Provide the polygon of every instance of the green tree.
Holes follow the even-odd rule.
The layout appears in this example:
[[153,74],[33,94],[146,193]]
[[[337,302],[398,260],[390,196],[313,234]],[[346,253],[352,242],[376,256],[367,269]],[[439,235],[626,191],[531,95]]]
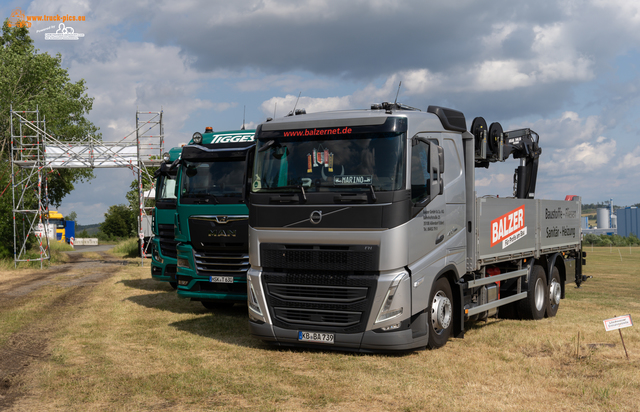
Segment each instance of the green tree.
[[[76,140],[91,135],[100,139],[99,129],[84,117],[92,110],[93,99],[87,95],[84,80],[71,81],[66,69],[61,66],[62,58],[60,54],[52,56],[47,53],[41,53],[33,46],[33,42],[26,27],[9,27],[5,19],[0,38],[0,185],[0,213],[4,216],[11,216],[12,204],[10,165],[10,109],[17,111],[38,109],[46,121],[47,132],[62,141]],[[91,169],[58,169],[48,171],[45,176],[48,186],[48,201],[51,207],[59,207],[63,198],[73,190],[76,183],[87,181],[94,177]],[[0,256],[11,254],[13,249],[13,230],[11,219],[0,219],[0,239],[9,241],[0,242]],[[33,193],[28,193],[24,204],[30,209],[36,209],[35,204],[36,199]],[[18,178],[26,175],[27,171],[18,169]]]
[[77,217],[77,213],[75,211],[71,211],[68,216],[65,216],[65,220],[69,221],[73,221],[76,222]]
[[110,237],[126,238],[128,237],[135,236],[137,227],[133,211],[132,211],[127,205],[122,204],[110,206],[107,213],[105,213],[105,221],[100,224],[100,230],[106,235]]

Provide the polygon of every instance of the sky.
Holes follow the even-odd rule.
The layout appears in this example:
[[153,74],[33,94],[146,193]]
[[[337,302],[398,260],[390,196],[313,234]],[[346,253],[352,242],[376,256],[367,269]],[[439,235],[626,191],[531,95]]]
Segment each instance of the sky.
[[[614,205],[630,205],[640,202],[640,48],[640,3],[636,0],[568,0],[564,1],[460,0],[449,2],[422,0],[310,0],[160,1],[33,0],[1,2],[0,13],[7,17],[18,7],[28,16],[83,16],[84,20],[65,23],[82,36],[75,40],[45,40],[46,33],[54,33],[60,22],[34,21],[29,31],[39,51],[60,55],[72,81],[85,79],[89,95],[96,99],[88,118],[99,128],[104,141],[117,141],[134,130],[136,110],[163,111],[166,150],[188,140],[193,133],[211,125],[216,130],[240,129],[246,109],[246,127],[256,127],[268,117],[284,117],[296,104],[308,112],[369,108],[372,103],[395,100],[399,82],[403,82],[397,101],[424,110],[431,104],[463,111],[469,127],[476,116],[483,116],[488,124],[499,121],[505,130],[529,127],[540,135],[541,155],[536,198],[563,199],[567,194],[580,195],[584,204],[614,200]],[[100,223],[110,205],[126,203],[125,193],[136,176],[128,169],[96,169],[94,181],[78,185],[58,209],[65,215],[75,210],[79,224]],[[513,172],[518,162],[511,159],[503,164],[492,164],[488,170],[476,169],[476,188],[479,195],[512,196]]]

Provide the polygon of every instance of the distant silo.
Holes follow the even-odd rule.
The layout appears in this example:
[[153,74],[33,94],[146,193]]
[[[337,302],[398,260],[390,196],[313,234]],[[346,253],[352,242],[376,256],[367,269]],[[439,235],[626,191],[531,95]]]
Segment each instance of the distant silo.
[[617,215],[613,214],[612,216],[611,214],[611,228],[613,229],[617,228]]
[[610,227],[610,212],[608,208],[598,208],[597,211],[597,228],[600,229],[609,229]]

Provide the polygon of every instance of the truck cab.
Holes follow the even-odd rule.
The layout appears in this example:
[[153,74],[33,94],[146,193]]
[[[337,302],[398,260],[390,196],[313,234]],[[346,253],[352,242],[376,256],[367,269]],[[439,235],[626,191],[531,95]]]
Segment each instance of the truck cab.
[[177,256],[176,247],[177,243],[174,238],[174,225],[177,202],[176,187],[177,168],[172,166],[180,157],[182,147],[172,148],[163,158],[163,162],[155,174],[156,180],[155,207],[152,224],[153,228],[151,274],[153,279],[168,282],[175,289],[177,288],[176,273],[176,262]]
[[[561,223],[557,221],[540,222],[541,205],[529,196],[535,189],[531,178],[539,151],[528,133],[523,139],[534,144],[524,152],[535,155],[520,167],[518,192],[526,193],[525,198],[483,200],[474,195],[475,167],[507,158],[509,153],[520,155],[518,140],[506,141],[504,132],[491,125],[497,140],[487,139],[486,127],[476,127],[476,134],[468,132],[462,112],[431,105],[426,112],[398,104],[382,103],[369,109],[294,115],[263,123],[256,130],[256,152],[250,197],[249,230],[251,268],[248,273],[248,306],[250,330],[255,337],[276,345],[361,351],[390,351],[443,346],[450,337],[463,337],[465,321],[477,316],[495,315],[495,308],[523,300],[522,317],[545,315],[551,294],[559,300],[564,294],[559,282],[578,275],[575,262],[579,257],[579,221],[574,219],[580,201],[553,203],[563,210],[563,227],[569,228],[549,245],[539,241],[542,232],[535,227]],[[505,215],[512,226],[501,228],[493,243],[478,238],[480,232],[487,240],[493,223]],[[532,271],[539,278],[545,272],[545,280],[529,286]],[[565,251],[568,263],[557,255]],[[527,221],[529,232],[518,225]],[[536,307],[535,315],[525,306]],[[524,214],[511,213],[521,207]],[[555,278],[554,266],[561,269]]]
[[175,238],[177,242],[177,270],[178,296],[200,302],[208,309],[227,307],[239,302],[246,302],[246,273],[249,267],[248,244],[248,208],[245,202],[248,174],[247,170],[252,160],[255,130],[238,130],[225,132],[195,133],[189,145],[183,148],[178,177],[178,188]]

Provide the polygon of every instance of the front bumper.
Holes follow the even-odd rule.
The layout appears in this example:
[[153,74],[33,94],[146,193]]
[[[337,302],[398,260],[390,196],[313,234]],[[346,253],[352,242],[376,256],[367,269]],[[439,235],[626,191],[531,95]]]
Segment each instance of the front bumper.
[[380,352],[413,350],[427,346],[428,340],[428,334],[414,339],[412,329],[384,332],[366,331],[362,333],[344,334],[335,333],[334,344],[323,344],[303,342],[298,341],[298,330],[289,330],[250,320],[250,333],[255,337],[276,346],[310,348],[328,350],[341,350],[365,352]]

